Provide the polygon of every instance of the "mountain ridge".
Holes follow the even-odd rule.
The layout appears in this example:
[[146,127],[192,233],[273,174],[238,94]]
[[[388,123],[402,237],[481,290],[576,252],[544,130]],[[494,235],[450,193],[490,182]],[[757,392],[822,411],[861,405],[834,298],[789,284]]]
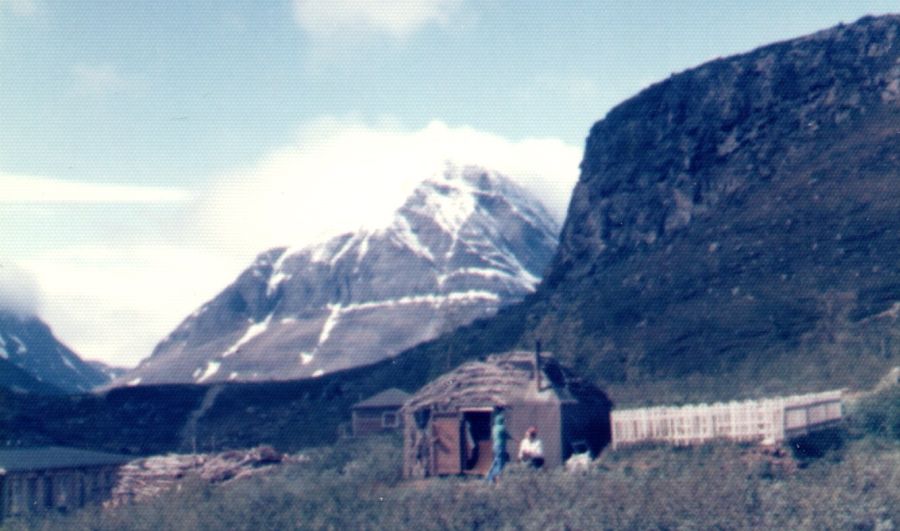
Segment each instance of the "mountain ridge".
[[106,376],[86,363],[74,352],[56,338],[49,327],[36,316],[23,316],[10,312],[0,310],[0,364],[12,366],[1,369],[6,376],[0,379],[0,385],[14,390],[25,391],[34,391],[46,393],[63,392],[74,393],[87,391],[108,381]]
[[398,210],[388,226],[339,235],[325,242],[303,247],[280,247],[263,252],[228,288],[183,321],[138,368],[119,378],[117,384],[130,384],[307,378],[377,361],[474,319],[491,315],[501,306],[532,292],[554,250],[558,226],[539,201],[506,177],[476,167],[449,169],[443,176],[424,180]]

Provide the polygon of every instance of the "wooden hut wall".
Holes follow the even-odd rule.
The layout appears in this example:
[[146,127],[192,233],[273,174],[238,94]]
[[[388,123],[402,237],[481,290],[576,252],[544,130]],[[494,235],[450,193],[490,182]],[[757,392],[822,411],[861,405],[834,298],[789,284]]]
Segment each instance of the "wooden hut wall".
[[[560,466],[564,461],[565,454],[563,427],[560,404],[552,402],[525,402],[508,405],[505,415],[507,430],[513,438],[507,445],[507,450],[513,460],[517,458],[519,445],[527,429],[532,425],[537,428],[544,447],[546,466]],[[414,415],[409,415],[404,420],[404,477],[409,478],[421,478],[435,475],[431,443],[431,435],[433,415],[430,415],[424,428],[417,425]]]
[[0,518],[19,515],[41,513],[53,510],[69,510],[101,502],[108,499],[115,483],[118,466],[103,466],[66,469],[42,470],[9,473],[4,477],[0,477]]
[[431,475],[430,465],[431,461],[430,433],[431,427],[430,411],[427,407],[418,411],[420,418],[416,418],[416,414],[406,414],[403,420],[404,446],[404,458],[403,477],[408,478],[424,478]]
[[398,424],[395,426],[385,426],[384,423],[385,414],[391,414],[399,416],[399,408],[394,405],[389,407],[367,408],[357,408],[352,411],[352,431],[354,436],[363,436],[394,431],[399,428],[401,423],[398,418]]
[[590,451],[595,456],[611,442],[610,410],[608,406],[600,407],[595,403],[573,402],[566,402],[561,409],[563,442],[562,440],[562,460],[567,459],[573,453],[575,444],[581,442],[585,443]]

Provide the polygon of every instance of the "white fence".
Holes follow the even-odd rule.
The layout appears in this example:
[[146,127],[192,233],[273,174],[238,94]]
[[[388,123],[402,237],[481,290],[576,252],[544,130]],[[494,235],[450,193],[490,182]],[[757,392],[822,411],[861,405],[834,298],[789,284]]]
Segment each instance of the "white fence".
[[702,443],[715,439],[722,439],[772,444],[839,421],[842,417],[842,391],[827,392],[751,401],[690,405],[678,407],[659,407],[613,411],[611,415],[613,450],[619,446],[643,442],[663,442],[682,446]]

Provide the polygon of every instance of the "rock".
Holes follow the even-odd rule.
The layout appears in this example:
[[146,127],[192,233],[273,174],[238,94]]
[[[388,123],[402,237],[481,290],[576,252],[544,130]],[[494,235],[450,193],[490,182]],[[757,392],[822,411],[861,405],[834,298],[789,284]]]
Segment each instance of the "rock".
[[851,381],[848,370],[870,365],[874,374],[900,355],[891,308],[900,300],[900,222],[895,209],[900,202],[900,100],[892,97],[900,77],[900,15],[871,18],[713,62],[676,74],[617,106],[593,126],[557,253],[543,284],[529,302],[530,334],[541,336],[563,361],[589,365],[600,382],[677,379],[692,375],[719,375],[746,365],[745,373],[778,376],[774,360],[800,354],[811,356],[806,382],[821,380],[841,386]]

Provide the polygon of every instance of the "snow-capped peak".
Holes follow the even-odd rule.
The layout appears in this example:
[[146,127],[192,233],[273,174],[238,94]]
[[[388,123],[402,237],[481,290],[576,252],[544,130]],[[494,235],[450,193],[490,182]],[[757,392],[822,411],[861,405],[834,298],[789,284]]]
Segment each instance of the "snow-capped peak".
[[159,345],[150,359],[119,381],[123,384],[139,377],[141,383],[276,379],[307,377],[378,361],[476,318],[490,316],[501,306],[532,292],[555,249],[558,227],[540,202],[506,177],[483,169],[450,167],[444,174],[421,182],[384,226],[346,233],[314,245],[274,249],[262,253],[232,285],[189,317]]

